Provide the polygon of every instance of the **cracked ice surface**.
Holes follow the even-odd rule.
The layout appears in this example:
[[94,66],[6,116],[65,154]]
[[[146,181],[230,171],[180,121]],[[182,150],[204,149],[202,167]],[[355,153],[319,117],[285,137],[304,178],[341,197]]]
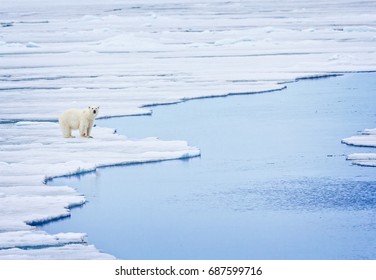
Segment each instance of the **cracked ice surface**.
[[81,235],[52,236],[36,229],[32,223],[51,220],[69,215],[69,207],[83,204],[86,199],[68,186],[49,188],[44,185],[46,178],[89,171],[101,166],[172,159],[199,155],[199,151],[180,141],[163,142],[155,138],[131,141],[124,136],[113,134],[113,130],[96,127],[93,131],[94,139],[62,139],[56,123],[26,121],[56,121],[59,114],[67,108],[81,108],[94,104],[101,105],[100,117],[151,114],[149,105],[175,103],[186,99],[242,93],[261,92],[282,89],[285,83],[306,77],[316,77],[351,71],[365,71],[376,70],[376,5],[374,1],[361,2],[345,0],[307,2],[295,0],[285,1],[184,1],[168,0],[164,1],[70,0],[59,3],[51,0],[30,1],[22,0],[1,0],[0,20],[0,184],[0,258],[111,258],[85,243]]

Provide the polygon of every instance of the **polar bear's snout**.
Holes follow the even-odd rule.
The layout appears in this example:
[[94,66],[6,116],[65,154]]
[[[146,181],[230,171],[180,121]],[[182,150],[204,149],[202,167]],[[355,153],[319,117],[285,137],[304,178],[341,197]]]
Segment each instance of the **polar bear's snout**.
[[90,112],[95,116],[93,117],[96,117],[99,111],[99,106],[89,106],[88,108]]

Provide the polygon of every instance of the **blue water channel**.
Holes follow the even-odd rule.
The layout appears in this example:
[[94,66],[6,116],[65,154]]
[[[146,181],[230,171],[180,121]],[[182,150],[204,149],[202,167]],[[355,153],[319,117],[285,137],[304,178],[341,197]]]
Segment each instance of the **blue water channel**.
[[190,145],[200,147],[202,154],[200,158],[119,167],[103,168],[87,175],[54,179],[49,185],[71,185],[85,195],[89,202],[82,207],[72,209],[72,217],[40,226],[48,232],[88,232],[88,241],[99,249],[122,259],[376,259],[376,168],[355,166],[346,160],[346,155],[355,152],[376,152],[373,148],[352,147],[341,144],[341,139],[351,136],[366,128],[376,128],[376,73],[359,73],[315,80],[305,80],[287,84],[287,89],[268,93],[195,100],[174,105],[153,107],[153,115],[96,120],[96,125],[116,128],[118,133],[133,139],[154,136],[164,140],[186,140]]

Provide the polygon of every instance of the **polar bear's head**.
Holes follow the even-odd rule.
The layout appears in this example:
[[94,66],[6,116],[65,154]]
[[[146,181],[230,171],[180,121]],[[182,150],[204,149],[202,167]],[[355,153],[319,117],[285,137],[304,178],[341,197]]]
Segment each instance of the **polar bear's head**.
[[99,106],[89,106],[88,109],[90,114],[95,118],[97,115],[99,111]]

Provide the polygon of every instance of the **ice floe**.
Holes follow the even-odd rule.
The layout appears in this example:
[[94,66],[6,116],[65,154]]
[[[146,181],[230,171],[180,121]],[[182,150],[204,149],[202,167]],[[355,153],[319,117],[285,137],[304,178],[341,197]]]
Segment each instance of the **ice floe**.
[[85,260],[89,259],[93,260],[97,259],[102,260],[108,259],[110,260],[115,258],[109,254],[101,253],[92,245],[76,244],[69,244],[62,246],[54,246],[31,249],[24,249],[15,247],[11,249],[0,250],[0,259],[11,260],[27,259],[32,260],[38,259],[39,260],[51,260],[55,259],[64,260]]
[[[342,140],[342,143],[349,145],[363,147],[372,147],[376,148],[376,128],[374,129],[367,129],[360,135],[353,136]],[[349,160],[353,163],[357,165],[368,166],[376,167],[376,150],[375,153],[355,153],[351,154],[346,158]]]
[[[45,222],[69,216],[69,208],[85,203],[85,198],[70,187],[63,186],[51,188],[43,183],[50,178],[66,175],[72,175],[87,172],[94,171],[99,167],[126,164],[140,163],[198,156],[201,152],[196,148],[189,147],[185,141],[162,141],[155,138],[150,138],[139,140],[130,140],[125,137],[114,133],[114,129],[97,127],[93,128],[93,139],[80,138],[68,139],[62,138],[58,124],[50,122],[19,122],[14,124],[0,124],[0,134],[4,136],[1,140],[0,157],[0,228],[0,258],[14,257],[17,253],[21,259],[28,255],[29,249],[40,250],[39,246],[46,247],[56,246],[56,249],[44,248],[43,252],[58,251],[66,251],[65,244],[84,243],[83,235],[71,234],[66,234],[51,236],[35,229],[34,225]],[[70,258],[81,258],[80,245],[71,253]],[[111,257],[96,251],[90,248],[94,258],[106,258]],[[61,253],[57,252],[54,258],[65,258]],[[87,252],[88,248],[83,248],[83,253]],[[10,249],[17,246],[17,250]]]
[[358,135],[343,139],[342,142],[348,145],[358,146],[369,147],[376,147],[376,129],[367,129],[360,135]]
[[[52,236],[36,229],[33,224],[68,216],[70,207],[84,203],[86,199],[68,186],[49,188],[43,184],[48,178],[90,171],[102,166],[145,162],[199,156],[199,150],[182,141],[163,141],[153,138],[134,140],[113,133],[113,129],[96,127],[93,131],[94,139],[62,139],[56,120],[60,113],[69,108],[83,108],[91,104],[100,104],[102,117],[151,114],[151,105],[175,103],[194,98],[221,96],[231,94],[264,92],[283,89],[286,83],[302,78],[326,76],[345,72],[376,70],[376,17],[373,2],[351,3],[345,0],[311,2],[292,0],[281,3],[274,1],[181,1],[171,0],[156,2],[151,0],[109,1],[90,0],[57,2],[52,0],[34,1],[20,0],[16,1],[2,0],[0,43],[0,227],[0,258],[18,259],[83,258],[112,258],[81,241],[81,235],[64,235]],[[348,142],[369,143],[370,134]]]
[[376,167],[376,153],[353,153],[348,156],[347,159],[352,161],[353,164],[364,166]]

